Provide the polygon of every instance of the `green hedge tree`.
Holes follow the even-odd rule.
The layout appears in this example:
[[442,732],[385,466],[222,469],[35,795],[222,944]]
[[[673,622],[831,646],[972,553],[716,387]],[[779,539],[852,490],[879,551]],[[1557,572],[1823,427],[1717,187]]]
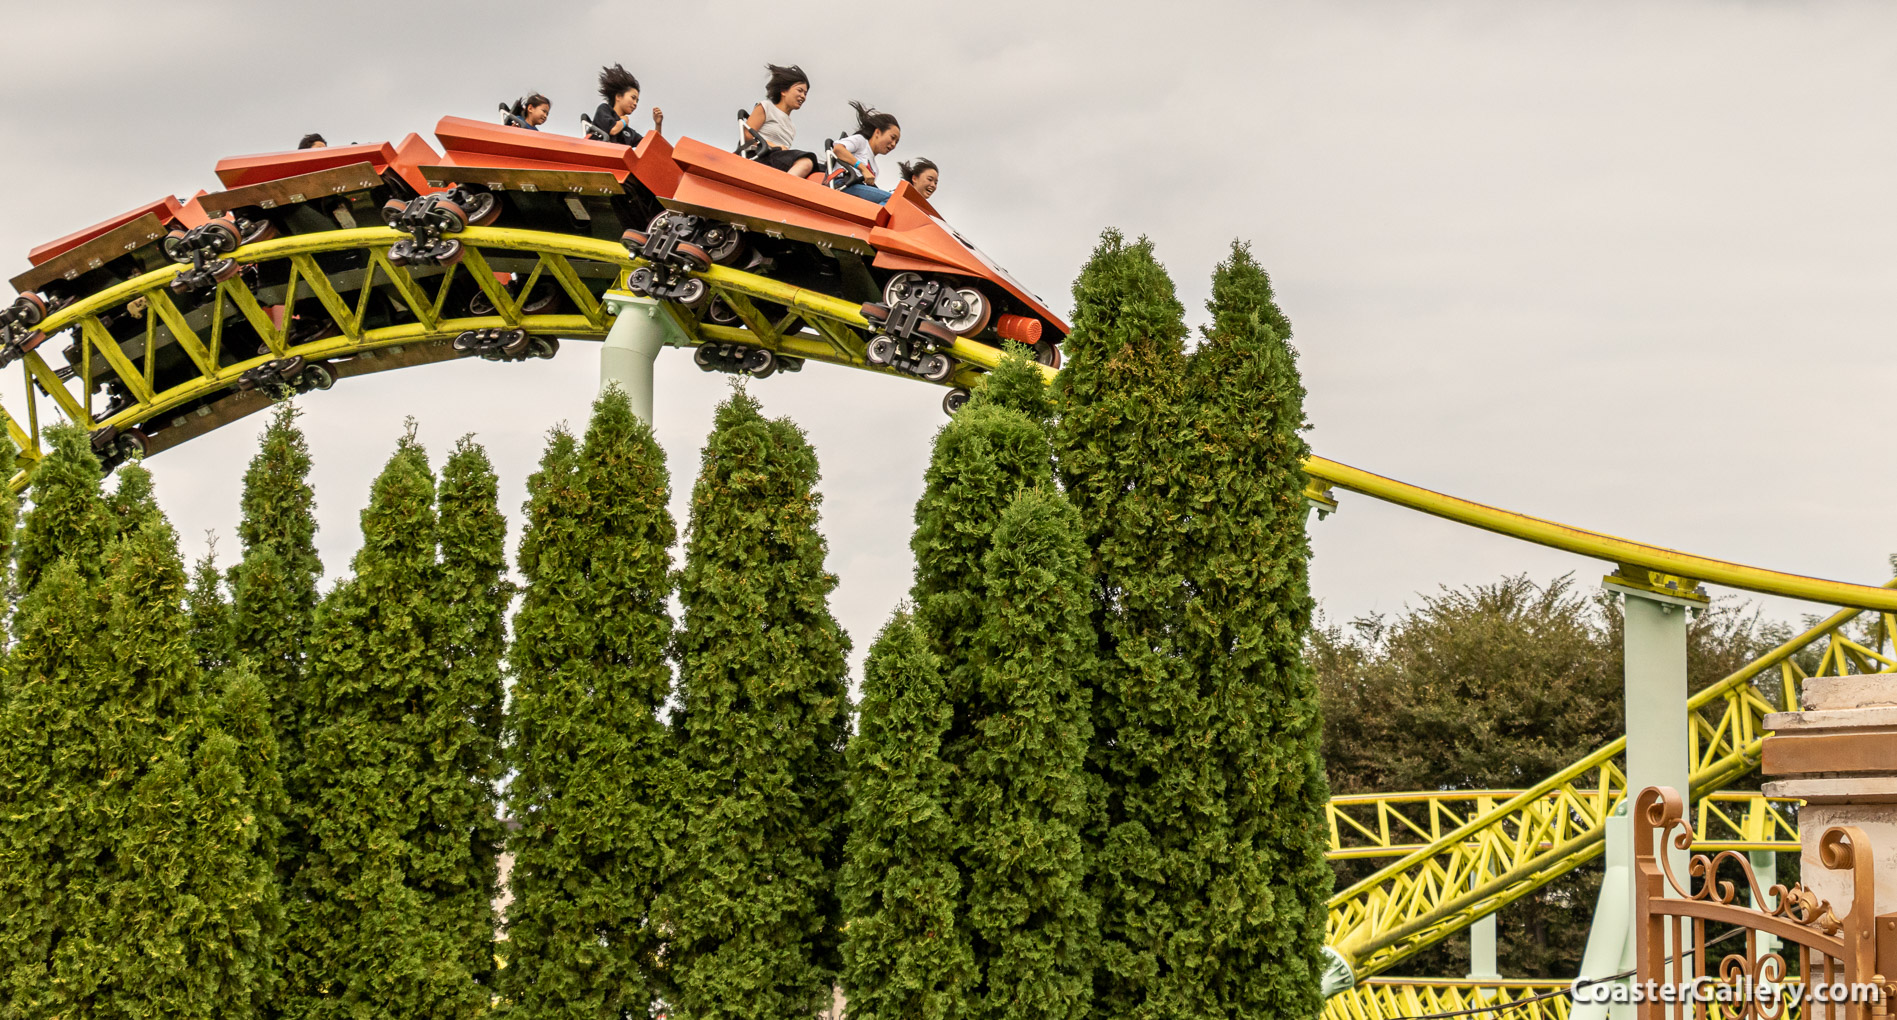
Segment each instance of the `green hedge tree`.
[[443,465],[438,498],[439,578],[436,598],[444,613],[444,630],[435,639],[448,658],[444,694],[430,705],[427,727],[432,736],[431,767],[435,789],[416,841],[423,847],[419,859],[434,873],[425,880],[432,893],[446,903],[444,921],[456,927],[466,968],[485,987],[494,984],[496,918],[492,905],[498,889],[498,862],[505,836],[498,790],[505,768],[502,756],[503,704],[501,665],[505,642],[505,613],[515,588],[506,578],[505,519],[498,507],[498,480],[482,447],[463,436]]
[[658,994],[660,933],[651,917],[678,821],[665,805],[676,784],[670,736],[657,715],[670,693],[670,550],[677,533],[668,509],[669,479],[662,450],[621,391],[613,388],[596,401],[582,449],[565,430],[553,433],[530,489],[518,566],[527,583],[509,652],[513,678],[509,803],[518,827],[507,843],[513,855],[502,988],[516,1016],[552,1020],[607,1020],[642,1016]]
[[[253,1016],[271,979],[268,934],[275,922],[275,893],[262,844],[274,773],[268,745],[244,745],[240,735],[261,726],[261,707],[204,697],[185,603],[186,577],[171,529],[137,490],[139,471],[132,472],[131,529],[84,562],[76,546],[43,560],[36,587],[22,607],[20,634],[0,721],[0,814],[12,820],[0,833],[0,1016]],[[64,442],[54,484],[100,475],[89,449]],[[73,486],[49,502],[89,519],[85,494]]]
[[457,780],[460,746],[442,741],[443,702],[454,702],[446,637],[450,630],[437,557],[435,480],[411,430],[374,483],[362,520],[363,545],[353,561],[354,576],[336,586],[320,607],[308,684],[321,693],[321,724],[306,735],[300,786],[311,795],[306,821],[309,844],[292,890],[289,979],[284,1005],[288,1016],[446,1020],[477,1015],[490,1000],[469,964],[458,912],[465,889],[442,880],[465,867],[469,833],[422,833],[420,827],[439,818],[430,798],[458,799],[466,784]]
[[806,1016],[827,1005],[837,964],[838,918],[835,883],[842,842],[846,656],[849,644],[826,604],[837,579],[824,568],[825,546],[818,524],[817,461],[804,435],[790,421],[766,421],[754,400],[740,390],[719,407],[695,488],[679,594],[685,617],[676,643],[680,708],[676,725],[684,773],[678,802],[686,827],[664,902],[673,1010],[687,1020]]
[[[1289,337],[1290,324],[1273,299],[1270,281],[1245,246],[1237,243],[1215,273],[1204,341],[1188,362],[1186,396],[1189,431],[1178,455],[1186,464],[1179,511],[1189,523],[1178,553],[1185,582],[1172,624],[1163,631],[1175,671],[1140,709],[1138,739],[1121,729],[1123,744],[1150,751],[1139,774],[1158,778],[1122,816],[1141,827],[1127,829],[1122,859],[1140,863],[1119,872],[1117,903],[1142,907],[1123,921],[1126,942],[1147,950],[1158,969],[1150,979],[1122,988],[1159,1012],[1183,1016],[1314,1015],[1321,1009],[1319,990],[1330,875],[1317,687],[1303,654],[1314,611],[1309,589],[1303,391]],[[1196,777],[1190,786],[1170,780],[1181,774]],[[1148,646],[1161,646],[1161,635],[1148,632]]]
[[53,564],[60,559],[71,559],[84,581],[96,581],[102,576],[105,548],[119,530],[101,490],[103,474],[84,430],[68,425],[48,427],[42,434],[46,450],[32,477],[29,489],[30,506],[21,521],[16,548],[17,582],[21,596],[30,594]]
[[948,804],[952,774],[939,753],[953,716],[937,661],[909,612],[899,610],[873,645],[866,660],[857,727],[847,751],[850,791],[846,851],[839,879],[844,928],[842,981],[850,1015],[861,1020],[942,1020],[963,1015],[961,1002],[976,989],[974,960],[960,913],[964,889],[956,859],[959,837]]
[[[245,474],[238,533],[243,549],[241,561],[230,570],[232,652],[249,659],[270,694],[286,779],[293,782],[302,758],[303,739],[317,697],[304,689],[322,565],[314,544],[317,530],[313,489],[307,480],[311,462],[306,439],[296,424],[297,410],[288,402],[278,405]],[[308,797],[296,794],[295,800],[306,803]],[[294,853],[284,863],[294,866]]]
[[1085,678],[1092,664],[1091,598],[1084,568],[1083,526],[1070,504],[1049,486],[1022,491],[1001,515],[983,562],[988,604],[975,644],[980,678],[970,700],[970,736],[959,762],[954,819],[961,833],[966,881],[966,920],[982,982],[962,1014],[973,1020],[1080,1020],[1093,1005],[1098,927],[1097,905],[1087,885],[1091,855],[1082,835],[1091,808],[1085,759],[1093,731]]

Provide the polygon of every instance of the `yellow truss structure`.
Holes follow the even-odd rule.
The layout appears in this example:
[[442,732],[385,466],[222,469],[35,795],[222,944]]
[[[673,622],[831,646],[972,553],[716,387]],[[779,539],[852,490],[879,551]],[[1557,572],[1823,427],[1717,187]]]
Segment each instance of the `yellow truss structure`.
[[[386,253],[404,235],[384,226],[285,237],[243,246],[232,257],[243,264],[289,263],[289,285],[264,296],[255,292],[241,275],[219,283],[211,303],[186,313],[168,287],[184,266],[167,266],[81,298],[51,314],[38,327],[50,337],[75,328],[81,345],[80,378],[90,379],[101,362],[120,380],[134,401],[108,414],[95,413],[92,386],[73,391],[37,350],[22,357],[27,383],[23,416],[0,404],[0,415],[29,469],[39,457],[40,398],[47,398],[62,417],[90,428],[129,427],[190,406],[192,411],[156,434],[151,453],[168,448],[264,405],[267,397],[234,393],[207,407],[201,402],[231,389],[239,375],[272,359],[299,356],[311,361],[349,359],[336,367],[341,378],[455,358],[450,341],[465,330],[521,327],[534,334],[580,340],[602,340],[613,319],[586,280],[605,277],[617,284],[637,262],[621,244],[587,237],[500,228],[470,228],[460,234],[466,255],[449,268],[395,266]],[[862,332],[869,327],[857,304],[722,266],[701,274],[740,318],[741,327],[701,323],[675,305],[666,308],[691,342],[735,341],[799,358],[911,378],[866,362]],[[267,309],[316,298],[338,328],[335,335],[292,346],[288,324],[275,321]],[[949,351],[961,363],[948,385],[965,385],[1000,361],[999,350],[960,339]],[[269,348],[253,356],[231,361],[223,345],[223,323],[234,314],[244,317]],[[385,285],[398,295],[412,321],[378,328],[365,328],[370,297]],[[490,316],[455,315],[446,300],[459,274],[475,283],[496,309]],[[522,311],[523,300],[543,278],[556,284],[577,312],[534,315]],[[158,352],[174,343],[183,349],[196,373],[161,390],[155,381]],[[123,310],[143,318],[143,344],[115,341],[99,316]],[[317,257],[337,252],[367,252],[367,268],[329,273]],[[517,299],[494,280],[497,268],[527,277]],[[791,311],[773,320],[759,311],[758,300],[780,305]],[[26,471],[12,479],[15,490],[25,485]]]
[[1566,983],[1522,980],[1489,981],[1444,979],[1374,978],[1355,988],[1330,998],[1325,1005],[1322,1020],[1394,1020],[1470,1010],[1471,1020],[1568,1020],[1571,1004]]
[[[23,414],[0,405],[0,416],[27,465],[10,483],[18,490],[39,457],[41,397],[63,417],[94,429],[169,420],[151,439],[156,453],[264,406],[266,397],[233,389],[239,375],[272,359],[293,356],[332,363],[338,378],[456,358],[451,342],[461,331],[516,327],[539,335],[582,340],[603,338],[612,321],[599,292],[620,285],[637,261],[617,242],[548,232],[472,227],[458,235],[467,254],[453,267],[397,267],[386,253],[404,235],[382,226],[274,238],[240,248],[232,257],[245,264],[288,263],[288,286],[257,294],[240,275],[220,283],[208,305],[185,309],[167,286],[183,267],[165,267],[75,300],[39,324],[49,337],[74,329],[80,344],[79,378],[90,381],[101,362],[120,380],[132,403],[106,413],[95,410],[91,383],[74,392],[36,350],[22,359],[26,385]],[[1626,794],[1617,740],[1530,789],[1340,801],[1330,811],[1335,846],[1342,857],[1396,857],[1389,865],[1333,897],[1328,941],[1362,981],[1599,854],[1604,820]],[[1816,675],[1889,671],[1894,661],[1881,652],[1897,610],[1897,591],[1785,574],[1638,543],[1435,493],[1314,456],[1305,462],[1314,503],[1333,508],[1332,485],[1510,536],[1618,564],[1622,574],[1691,592],[1702,581],[1879,612],[1876,640],[1866,645],[1845,635],[1859,609],[1842,612],[1691,699],[1695,792],[1714,791],[1757,764],[1765,712],[1792,707],[1804,674],[1792,657],[1814,641],[1826,644]],[[855,303],[726,267],[700,273],[743,323],[729,327],[700,322],[677,306],[666,305],[688,342],[733,341],[804,359],[911,378],[867,363],[863,347],[868,326]],[[290,327],[267,311],[314,297],[338,327],[333,335],[292,345]],[[1734,847],[1782,841],[1782,821],[1766,807],[1730,809]],[[1000,361],[996,349],[963,339],[950,352],[960,363],[948,384],[965,385]],[[223,346],[224,321],[241,316],[262,338],[268,350],[236,360]],[[466,273],[494,307],[489,316],[460,315],[446,303],[459,273]],[[528,314],[523,299],[544,279],[555,283],[573,309],[559,314]],[[405,311],[399,324],[368,328],[371,293],[394,293]],[[179,346],[192,372],[161,387],[156,370],[159,350]],[[108,313],[142,316],[143,342],[115,340],[100,317]],[[321,255],[363,253],[348,271],[326,271]],[[518,299],[494,280],[497,270],[526,278]],[[759,302],[785,309],[773,320]],[[1757,682],[1775,677],[1771,698]]]
[[[1362,794],[1333,796],[1326,809],[1330,844],[1327,857],[1333,860],[1380,859],[1412,855],[1524,794],[1520,789]],[[1790,798],[1771,798],[1754,791],[1728,791],[1704,795],[1695,802],[1697,816],[1694,832],[1701,835],[1694,845],[1713,851],[1797,850],[1800,846],[1795,815],[1789,810],[1801,802]]]

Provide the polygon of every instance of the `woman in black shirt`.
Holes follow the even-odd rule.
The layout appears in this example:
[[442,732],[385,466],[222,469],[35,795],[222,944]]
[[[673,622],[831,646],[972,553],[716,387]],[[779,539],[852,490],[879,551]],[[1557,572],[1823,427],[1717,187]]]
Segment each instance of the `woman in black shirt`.
[[[599,78],[599,93],[605,101],[600,104],[591,121],[607,135],[607,140],[626,145],[637,145],[641,136],[631,128],[630,116],[637,108],[640,96],[640,85],[637,79],[620,64],[602,69]],[[662,132],[663,112],[655,106],[652,112],[655,130]]]

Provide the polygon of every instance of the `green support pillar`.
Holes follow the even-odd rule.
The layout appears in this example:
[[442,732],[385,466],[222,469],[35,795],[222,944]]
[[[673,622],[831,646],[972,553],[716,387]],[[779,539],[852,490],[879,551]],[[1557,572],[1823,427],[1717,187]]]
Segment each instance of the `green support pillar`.
[[[1702,610],[1708,598],[1695,582],[1625,566],[1604,580],[1604,588],[1621,598],[1623,610],[1627,801],[1647,786],[1669,786],[1686,796],[1690,813],[1690,732],[1687,708],[1686,637],[1688,615]],[[1626,816],[1630,805],[1624,801],[1609,820],[1605,831],[1607,865],[1580,974],[1583,979],[1598,979],[1633,968],[1635,953],[1632,874],[1632,826],[1639,821]],[[1576,1004],[1572,1020],[1633,1020],[1633,1006],[1583,1002]],[[1677,875],[1685,873],[1685,853],[1669,849]]]
[[648,424],[652,424],[654,407],[654,361],[664,346],[684,346],[690,343],[657,300],[624,292],[610,291],[604,295],[603,304],[615,317],[604,342],[601,354],[601,388],[617,385],[628,394],[633,412]]

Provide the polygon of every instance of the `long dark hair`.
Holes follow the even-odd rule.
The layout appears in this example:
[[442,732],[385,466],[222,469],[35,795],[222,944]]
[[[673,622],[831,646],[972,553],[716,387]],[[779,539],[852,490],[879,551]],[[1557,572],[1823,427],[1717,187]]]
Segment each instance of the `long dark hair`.
[[542,94],[535,92],[517,99],[511,106],[510,111],[514,116],[524,119],[528,109],[543,105],[550,106],[550,100]]
[[598,92],[607,103],[611,104],[622,94],[627,91],[640,89],[640,84],[637,78],[620,64],[602,68],[598,80]]
[[856,112],[858,133],[867,139],[878,131],[901,127],[895,116],[866,106],[860,102],[851,99],[850,105]]
[[774,103],[780,101],[783,94],[796,85],[801,83],[808,87],[810,83],[807,75],[798,65],[782,66],[767,63],[766,67],[770,74],[765,89],[768,100]]
[[932,160],[925,158],[918,158],[910,161],[905,161],[898,164],[901,174],[901,179],[905,181],[912,181],[923,172],[933,170],[940,174],[939,166]]

